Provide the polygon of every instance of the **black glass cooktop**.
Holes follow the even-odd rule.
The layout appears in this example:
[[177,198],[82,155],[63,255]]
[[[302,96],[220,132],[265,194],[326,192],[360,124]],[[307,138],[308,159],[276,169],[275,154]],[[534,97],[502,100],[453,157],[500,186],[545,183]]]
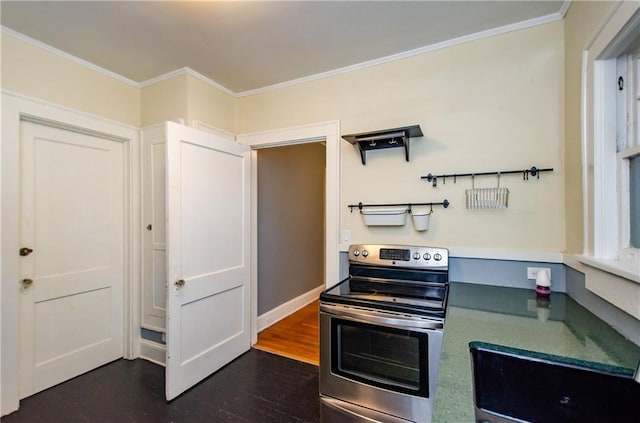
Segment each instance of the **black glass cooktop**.
[[448,283],[436,282],[415,282],[400,280],[388,280],[372,278],[352,277],[344,280],[333,287],[323,292],[320,297],[320,301],[373,308],[406,313],[443,318],[445,313],[448,296]]

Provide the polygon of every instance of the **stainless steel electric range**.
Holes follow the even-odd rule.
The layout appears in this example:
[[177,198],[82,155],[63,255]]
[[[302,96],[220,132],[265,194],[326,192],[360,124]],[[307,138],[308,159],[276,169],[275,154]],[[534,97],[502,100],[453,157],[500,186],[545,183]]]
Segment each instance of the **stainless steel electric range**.
[[349,249],[349,277],[320,295],[320,385],[322,421],[326,423],[349,422],[430,422],[437,379],[449,287],[448,274],[448,249],[419,246],[380,245],[352,245]]

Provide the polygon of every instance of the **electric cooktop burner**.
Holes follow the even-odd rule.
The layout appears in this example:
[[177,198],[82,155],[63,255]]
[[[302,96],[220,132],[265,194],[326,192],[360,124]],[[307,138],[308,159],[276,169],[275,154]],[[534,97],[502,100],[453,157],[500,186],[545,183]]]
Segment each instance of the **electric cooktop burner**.
[[407,304],[428,306],[435,307],[441,306],[445,294],[446,286],[441,284],[416,284],[408,282],[379,282],[363,279],[351,278],[349,281],[350,297],[355,298],[365,298],[374,299],[378,301],[384,301]]
[[321,301],[370,308],[381,309],[390,311],[442,318],[444,317],[448,293],[448,284],[441,284],[437,286],[426,286],[407,283],[374,282],[366,280],[348,278],[321,294]]
[[352,245],[349,250],[350,268],[350,276],[333,287],[323,292],[320,297],[321,301],[341,304],[443,319],[445,314],[448,296],[448,253],[447,249],[425,247],[378,245]]

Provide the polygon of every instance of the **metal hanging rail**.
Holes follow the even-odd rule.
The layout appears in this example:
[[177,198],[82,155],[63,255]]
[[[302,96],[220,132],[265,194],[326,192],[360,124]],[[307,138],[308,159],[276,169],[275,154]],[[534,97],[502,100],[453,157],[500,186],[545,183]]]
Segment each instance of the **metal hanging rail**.
[[411,206],[430,206],[432,210],[433,206],[442,206],[447,209],[449,205],[449,200],[445,199],[441,202],[415,203],[396,203],[374,204],[363,204],[362,202],[355,204],[348,205],[351,213],[355,207],[361,210],[366,207],[390,207],[403,206],[407,207],[409,213],[411,213]]
[[485,172],[454,174],[450,174],[432,175],[431,173],[426,176],[422,176],[421,179],[425,179],[432,183],[433,187],[436,187],[438,178],[442,178],[445,184],[448,176],[449,178],[453,177],[455,184],[458,177],[470,177],[490,175],[497,175],[497,176],[509,174],[522,174],[524,180],[528,180],[530,175],[539,179],[540,173],[553,171],[553,168],[544,168],[540,169],[534,166],[529,169],[504,171]]

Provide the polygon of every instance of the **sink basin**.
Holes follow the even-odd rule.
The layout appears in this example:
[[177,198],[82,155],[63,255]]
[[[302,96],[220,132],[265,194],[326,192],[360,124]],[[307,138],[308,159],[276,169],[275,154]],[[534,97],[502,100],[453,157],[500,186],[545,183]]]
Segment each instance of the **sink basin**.
[[582,422],[637,422],[640,415],[640,384],[633,379],[633,370],[620,367],[607,365],[480,342],[469,343],[472,365],[476,422],[490,423],[521,422]]

